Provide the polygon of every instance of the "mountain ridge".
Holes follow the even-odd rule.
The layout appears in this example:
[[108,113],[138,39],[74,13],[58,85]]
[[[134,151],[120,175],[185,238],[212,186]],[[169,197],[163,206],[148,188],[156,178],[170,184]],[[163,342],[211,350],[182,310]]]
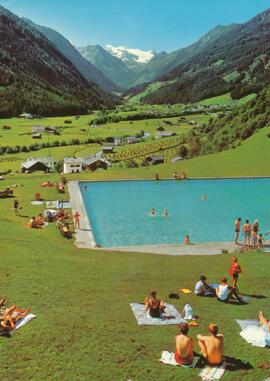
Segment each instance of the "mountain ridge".
[[43,115],[62,115],[76,113],[84,113],[91,109],[109,105],[115,103],[96,85],[88,82],[77,69],[42,33],[8,10],[0,5],[0,32],[1,36],[0,45],[0,116],[13,116],[25,111]]

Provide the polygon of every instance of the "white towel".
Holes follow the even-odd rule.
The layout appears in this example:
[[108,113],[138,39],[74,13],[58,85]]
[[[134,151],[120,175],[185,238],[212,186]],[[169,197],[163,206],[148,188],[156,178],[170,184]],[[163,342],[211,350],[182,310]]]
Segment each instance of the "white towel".
[[144,308],[144,304],[134,303],[130,303],[131,308],[138,323],[138,325],[174,325],[179,324],[186,321],[182,318],[180,314],[173,305],[165,303],[165,311],[161,318],[154,318],[150,317],[148,313],[146,313]]
[[37,317],[37,316],[31,313],[30,313],[23,318],[19,320],[15,323],[15,328],[11,331],[5,331],[1,332],[0,336],[3,335],[1,336],[12,333],[16,330],[20,328],[26,324],[31,320]]
[[240,334],[248,343],[252,344],[252,346],[260,347],[264,348],[262,347],[270,346],[270,333],[266,331],[268,330],[262,327],[250,326],[248,326],[240,332]]

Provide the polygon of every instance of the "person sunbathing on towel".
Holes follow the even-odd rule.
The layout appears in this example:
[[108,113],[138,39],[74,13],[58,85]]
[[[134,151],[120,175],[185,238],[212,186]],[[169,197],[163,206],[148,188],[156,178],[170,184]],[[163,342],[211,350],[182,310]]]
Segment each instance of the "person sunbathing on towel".
[[148,311],[150,316],[154,318],[160,318],[164,310],[165,309],[163,300],[158,300],[156,297],[157,293],[154,289],[153,292],[152,290],[147,298],[146,296],[145,303],[145,311]]
[[207,336],[197,335],[198,343],[201,350],[202,355],[206,361],[208,365],[213,366],[219,365],[221,364],[223,360],[224,346],[224,337],[222,334],[218,334],[218,326],[213,323],[211,323],[208,328],[209,330],[210,336]]
[[193,361],[193,349],[194,343],[193,339],[187,336],[189,331],[189,327],[187,323],[183,323],[179,324],[180,333],[176,336],[175,337],[175,343],[176,347],[175,358],[176,363],[180,365],[191,365]]
[[19,320],[25,317],[31,310],[32,309],[26,309],[24,308],[20,309],[14,305],[9,308],[6,309],[2,317],[1,325],[2,327],[3,328],[8,331],[14,329],[15,327],[15,323]]

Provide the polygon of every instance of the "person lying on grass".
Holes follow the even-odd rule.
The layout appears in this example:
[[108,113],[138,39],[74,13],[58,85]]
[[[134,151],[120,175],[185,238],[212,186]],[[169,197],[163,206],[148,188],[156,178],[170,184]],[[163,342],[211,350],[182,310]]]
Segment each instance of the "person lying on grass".
[[150,292],[149,296],[145,298],[145,311],[150,313],[149,314],[149,315],[154,318],[160,318],[165,309],[163,300],[159,300],[156,298],[157,292],[154,290]]
[[193,361],[193,350],[194,342],[192,338],[188,337],[189,327],[187,323],[180,323],[178,326],[180,330],[179,334],[175,337],[175,343],[176,347],[175,358],[176,363],[180,365],[191,365]]
[[224,337],[222,334],[218,334],[218,329],[217,324],[211,323],[208,328],[210,334],[209,336],[197,335],[198,343],[203,357],[208,365],[212,366],[216,366],[220,365],[223,361],[224,345]]
[[206,277],[204,275],[200,275],[200,280],[196,283],[194,293],[198,296],[214,296],[215,294],[215,289],[210,286],[206,281]]
[[2,330],[4,330],[9,331],[14,329],[15,327],[15,323],[19,320],[25,317],[32,310],[30,309],[20,308],[16,307],[16,304],[5,310],[3,316],[0,317],[1,321],[1,326]]
[[216,295],[218,300],[222,302],[227,302],[231,299],[233,300],[237,300],[241,303],[243,303],[242,299],[241,298],[238,293],[237,288],[228,285],[226,276],[221,279],[221,283],[219,286],[216,290]]

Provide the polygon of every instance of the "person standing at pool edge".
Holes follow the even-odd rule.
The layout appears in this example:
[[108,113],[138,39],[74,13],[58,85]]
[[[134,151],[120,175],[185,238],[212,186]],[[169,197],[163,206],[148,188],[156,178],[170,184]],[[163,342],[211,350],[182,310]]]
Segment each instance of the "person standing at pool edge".
[[81,229],[80,228],[80,215],[78,211],[76,211],[74,215],[74,224],[75,228]]
[[252,225],[251,234],[252,232],[252,245],[254,249],[256,248],[259,230],[260,230],[259,227],[258,221],[256,218],[254,222]]
[[240,231],[241,218],[239,217],[235,222],[235,238],[234,240],[235,244],[238,244],[238,240]]
[[[250,240],[251,232],[251,228],[248,218],[243,226],[242,231],[242,232],[244,235],[244,247],[250,247]],[[248,246],[247,244],[248,242]]]

